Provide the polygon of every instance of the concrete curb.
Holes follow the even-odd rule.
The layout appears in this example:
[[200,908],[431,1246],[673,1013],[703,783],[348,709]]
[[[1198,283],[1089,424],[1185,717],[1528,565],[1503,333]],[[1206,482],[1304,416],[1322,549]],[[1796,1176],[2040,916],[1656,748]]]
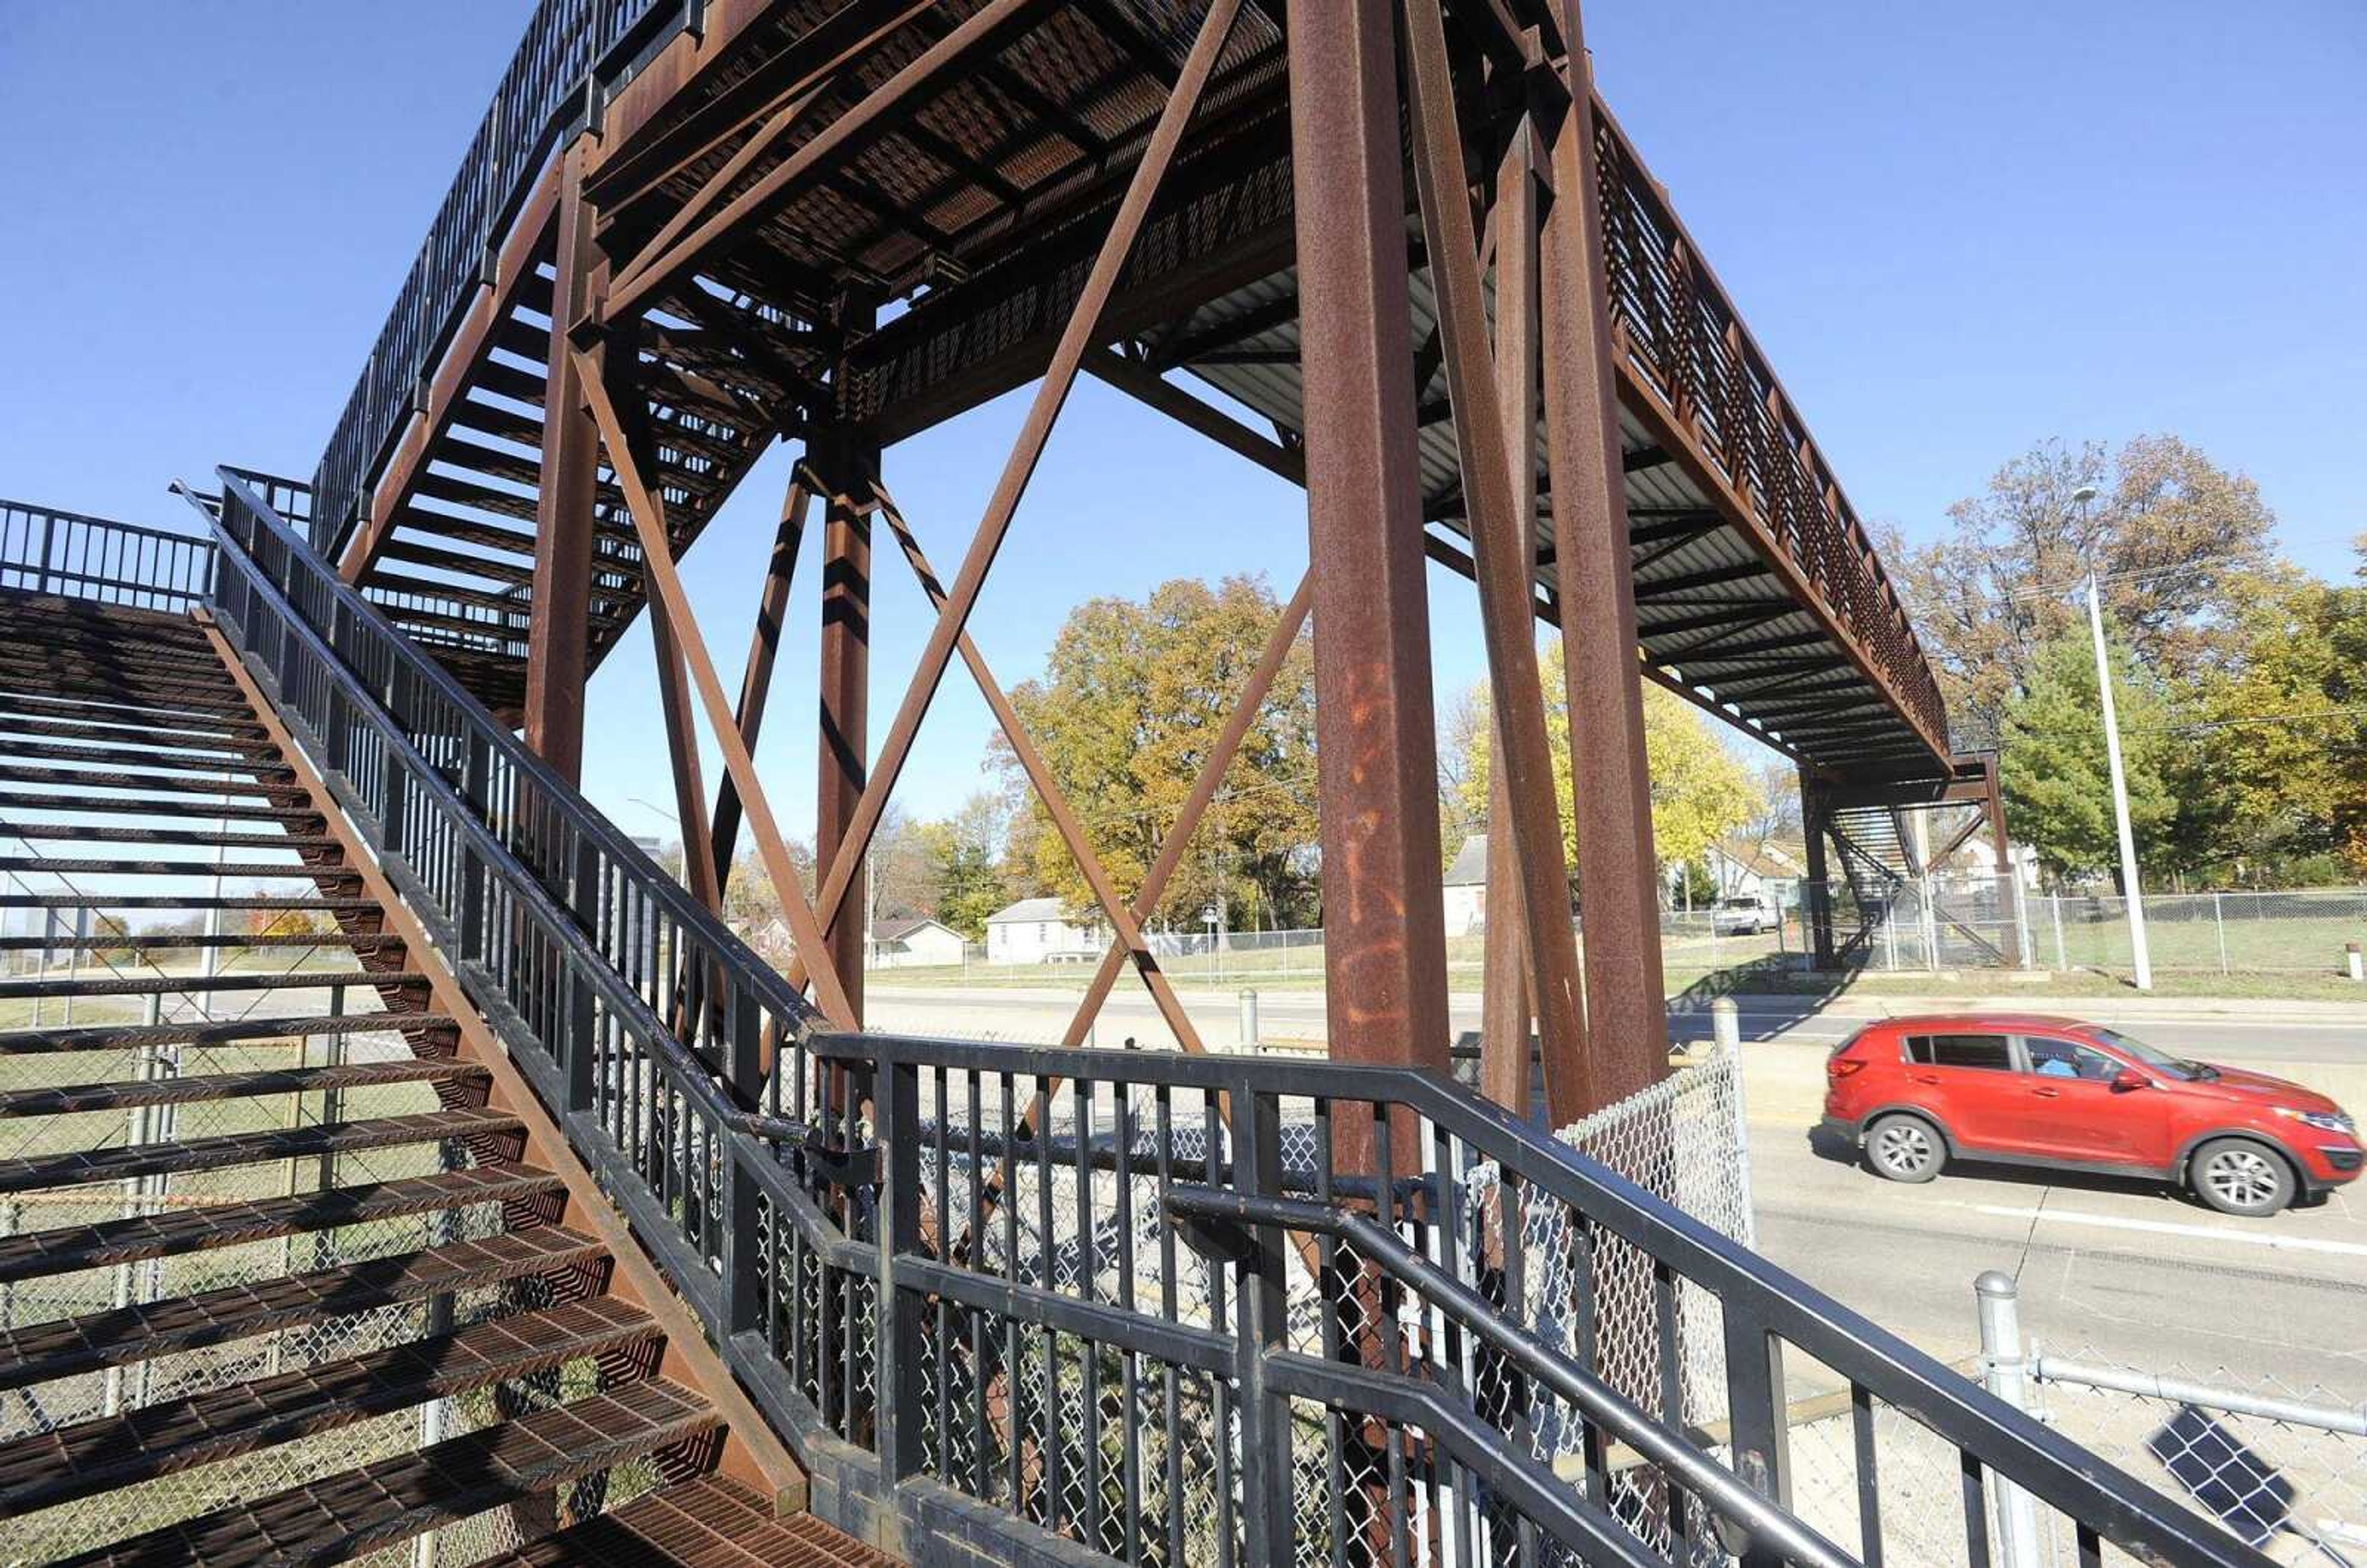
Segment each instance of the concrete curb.
[[[1844,993],[1829,996],[1735,993],[1730,998],[1743,1013],[1803,1012],[1872,1019],[1916,1013],[1992,1011],[2101,1018],[2232,1018],[2356,1022],[2367,1027],[2367,993],[2357,1002],[2240,998],[2055,997],[2023,994],[1988,996],[1867,996]],[[1712,998],[1671,998],[1671,1015],[1707,1013]]]

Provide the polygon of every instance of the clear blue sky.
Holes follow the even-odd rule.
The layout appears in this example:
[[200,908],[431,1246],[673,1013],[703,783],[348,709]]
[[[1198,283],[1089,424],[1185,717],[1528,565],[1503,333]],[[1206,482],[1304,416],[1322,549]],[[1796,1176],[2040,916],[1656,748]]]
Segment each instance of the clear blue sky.
[[[2185,0],[1909,7],[1842,0],[1808,6],[1594,0],[1588,17],[1603,89],[1734,294],[1862,513],[1923,537],[2001,461],[2038,440],[2176,432],[2259,480],[2291,553],[2320,572],[2348,571],[2347,539],[2367,526],[2367,9],[2353,0],[2293,0],[2238,9]],[[86,0],[69,7],[0,1],[0,493],[140,521],[177,520],[164,483],[228,460],[307,477],[530,8],[529,0]],[[1034,672],[1066,608],[1092,593],[1138,593],[1170,575],[1261,570],[1285,593],[1304,564],[1303,513],[1295,493],[1088,383],[1071,403],[973,625],[1006,684]],[[958,558],[1022,409],[1009,398],[889,455],[887,474],[945,571]],[[644,638],[636,634],[595,681],[592,794],[636,831],[673,831]],[[764,464],[686,563],[691,592],[720,663],[735,666],[784,469]],[[977,785],[989,717],[956,669],[898,797],[921,816],[945,811]],[[810,822],[811,558],[761,766],[788,822]],[[874,721],[884,728],[925,629],[924,607],[893,558],[881,559],[876,624]],[[1442,579],[1433,592],[1441,693],[1474,680],[1481,661],[1467,585]]]

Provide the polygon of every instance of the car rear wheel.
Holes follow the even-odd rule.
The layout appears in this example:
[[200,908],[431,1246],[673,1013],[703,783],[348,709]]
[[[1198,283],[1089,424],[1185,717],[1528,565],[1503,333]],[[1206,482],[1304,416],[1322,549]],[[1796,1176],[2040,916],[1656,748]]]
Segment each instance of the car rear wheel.
[[2221,1213],[2258,1218],[2276,1213],[2292,1203],[2296,1185],[2293,1170],[2284,1159],[2256,1142],[2241,1138],[2224,1138],[2208,1143],[2196,1151],[2189,1166],[2189,1182],[2201,1201]]
[[1934,1179],[1945,1162],[1945,1145],[1936,1128],[1923,1118],[1909,1114],[1893,1114],[1879,1119],[1869,1129],[1864,1145],[1868,1162],[1876,1174],[1897,1182],[1921,1183]]

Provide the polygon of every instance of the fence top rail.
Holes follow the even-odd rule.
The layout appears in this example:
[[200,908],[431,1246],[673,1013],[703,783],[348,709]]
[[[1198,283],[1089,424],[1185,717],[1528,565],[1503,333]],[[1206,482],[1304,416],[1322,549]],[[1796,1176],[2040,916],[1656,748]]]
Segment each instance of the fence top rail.
[[1958,1374],[1949,1367],[1648,1190],[1447,1079],[1414,1068],[1332,1062],[1051,1047],[816,1030],[806,1043],[816,1057],[893,1066],[935,1066],[1094,1082],[1179,1087],[1323,1100],[1363,1103],[1410,1109],[1538,1191],[1565,1203],[1729,1304],[1743,1306],[1766,1331],[1801,1349],[2071,1517],[2090,1523],[2116,1543],[2157,1549],[2177,1563],[2253,1564],[2259,1561],[2230,1538]]
[[205,549],[212,548],[212,540],[204,533],[127,523],[78,512],[0,497],[0,513],[22,514],[42,519],[70,523],[84,527],[143,537]]

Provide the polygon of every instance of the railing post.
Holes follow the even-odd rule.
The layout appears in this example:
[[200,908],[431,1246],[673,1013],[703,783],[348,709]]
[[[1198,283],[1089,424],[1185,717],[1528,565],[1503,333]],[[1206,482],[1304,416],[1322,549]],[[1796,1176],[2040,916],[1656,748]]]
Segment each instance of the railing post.
[[[1788,1513],[1791,1506],[1791,1472],[1782,1342],[1757,1316],[1749,1302],[1729,1297],[1722,1303],[1730,1444],[1735,1472],[1754,1490]],[[1744,1568],[1761,1568],[1780,1561],[1756,1547],[1742,1558]]]
[[[752,1150],[743,1138],[732,1137],[724,1140],[726,1167],[721,1258],[725,1318],[722,1337],[727,1348],[733,1335],[760,1325],[763,1310],[760,1285],[771,1255],[755,1233],[760,1198],[754,1179],[746,1164],[751,1158],[772,1157],[769,1145]],[[751,993],[736,984],[727,996],[727,1026],[737,1055],[742,1048],[741,1042],[760,1039],[762,1014]],[[772,1217],[777,1247],[779,1227],[789,1223],[787,1215],[777,1213]]]
[[[1293,1484],[1290,1454],[1291,1413],[1287,1397],[1270,1393],[1265,1386],[1266,1353],[1285,1348],[1286,1332],[1286,1241],[1279,1226],[1259,1226],[1252,1229],[1251,1255],[1240,1267],[1237,1287],[1237,1378],[1242,1451],[1239,1472],[1243,1486],[1243,1533],[1248,1568],[1289,1568],[1295,1560]],[[1278,1107],[1272,1098],[1243,1084],[1231,1090],[1235,1190],[1258,1196],[1282,1197]]]
[[898,1288],[896,1259],[921,1250],[922,1161],[919,1134],[919,1071],[883,1039],[876,1050],[874,1091],[877,1142],[880,1164],[878,1219],[878,1268],[874,1316],[876,1382],[874,1416],[878,1461],[884,1481],[891,1487],[921,1468],[923,1457],[919,1419],[923,1399],[919,1356],[923,1333],[920,1301]]
[[392,749],[386,750],[384,802],[380,822],[380,849],[385,857],[403,858],[409,781],[408,766]]
[[[1995,1269],[1983,1272],[1976,1280],[1984,1381],[1988,1391],[2017,1410],[2027,1410],[2025,1354],[2018,1316],[2018,1288],[2013,1278]],[[2000,1568],[2040,1568],[2044,1560],[2034,1504],[2029,1493],[1992,1471],[1989,1480],[1998,1517]]]
[[[568,1108],[571,1111],[589,1111],[595,1104],[598,1057],[594,989],[589,977],[570,969],[561,1045],[567,1086]],[[588,835],[579,835],[575,841],[572,884],[561,891],[582,930],[597,935],[601,890],[600,863],[596,848]]]
[[[472,841],[463,834],[459,920],[459,953],[464,962],[483,957],[485,866]],[[466,732],[461,794],[481,822],[488,821],[488,795],[492,759],[490,739],[472,729]]]

